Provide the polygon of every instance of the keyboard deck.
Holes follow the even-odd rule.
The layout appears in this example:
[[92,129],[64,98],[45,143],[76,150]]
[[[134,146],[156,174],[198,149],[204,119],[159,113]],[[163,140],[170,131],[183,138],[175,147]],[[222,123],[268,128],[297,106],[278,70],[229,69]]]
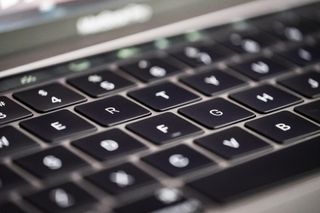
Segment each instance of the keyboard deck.
[[135,212],[201,212],[207,210],[207,206],[225,204],[251,195],[260,190],[319,169],[320,131],[320,31],[319,4],[307,6],[225,25],[202,30],[155,41],[33,71],[27,74],[0,79],[0,212],[114,212],[118,213]]

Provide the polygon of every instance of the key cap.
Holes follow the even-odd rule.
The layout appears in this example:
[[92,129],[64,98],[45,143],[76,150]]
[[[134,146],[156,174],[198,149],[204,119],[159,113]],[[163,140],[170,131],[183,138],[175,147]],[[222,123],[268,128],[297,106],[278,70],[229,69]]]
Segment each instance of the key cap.
[[125,98],[117,95],[97,101],[82,105],[76,107],[75,109],[82,114],[92,120],[103,126],[112,126],[124,122],[131,120],[151,114],[148,110],[144,108],[133,102],[132,102]]
[[266,34],[267,33],[260,32],[255,29],[250,29],[253,27],[249,27],[251,28],[247,30],[240,30],[240,31],[232,29],[231,31],[227,31],[220,36],[215,40],[218,40],[220,43],[229,48],[240,53],[258,53],[262,51],[262,49],[274,44],[276,41],[274,38]]
[[159,111],[163,111],[172,108],[195,101],[200,99],[200,97],[191,92],[188,91],[179,86],[176,85],[170,82],[166,82],[159,84],[134,91],[128,93],[128,95],[140,102],[155,110]]
[[185,145],[178,145],[178,146],[155,153],[142,158],[142,160],[151,165],[171,176],[179,176],[190,172],[194,172],[200,169],[214,164],[213,161],[196,151]]
[[187,64],[193,67],[197,67],[211,64],[219,61],[230,56],[231,56],[232,52],[221,46],[216,44],[200,44],[196,45],[189,45],[179,50],[175,51],[170,55],[172,55]]
[[158,145],[171,142],[171,141],[181,139],[181,138],[201,133],[202,131],[201,129],[183,119],[172,113],[166,113],[149,118],[125,126],[130,130],[137,134]]
[[190,106],[179,109],[179,113],[180,113],[187,117],[208,128],[213,129],[220,128],[249,118],[254,117],[254,114],[224,99],[220,98],[214,99]]
[[155,179],[137,167],[130,163],[126,163],[115,167],[110,168],[86,177],[88,180],[100,188],[114,195],[120,195],[129,191],[139,188],[144,187],[153,183],[155,183]]
[[178,73],[182,71],[182,67],[178,67],[170,58],[164,58],[154,57],[152,58],[146,59],[142,59],[138,61],[120,66],[120,68],[124,70],[131,75],[138,79],[142,81],[147,82],[167,77]]
[[320,100],[312,102],[311,102],[307,104],[301,105],[295,108],[294,110],[303,115],[309,118],[314,120],[319,123],[320,123]]
[[7,126],[0,128],[0,156],[7,156],[7,155],[21,150],[25,150],[32,147],[38,146],[38,144],[24,134],[19,131],[15,128],[10,126]]
[[48,142],[54,142],[66,139],[72,138],[72,137],[92,132],[96,130],[96,127],[79,117],[73,113],[67,110],[63,110],[38,117],[21,122],[20,125],[27,130],[44,140]]
[[307,19],[302,18],[291,12],[282,12],[284,13],[279,13],[275,15],[271,15],[265,18],[258,21],[257,27],[261,27],[261,30],[265,30],[269,33],[278,37],[283,40],[287,41],[296,42],[303,42],[307,36],[313,33],[318,30],[318,26],[312,21]]
[[60,84],[56,83],[51,84],[24,91],[13,94],[15,98],[39,112],[46,112],[50,111],[70,105],[85,101],[85,97],[82,96]]
[[181,78],[181,81],[186,84],[204,94],[208,96],[215,95],[213,94],[221,93],[227,90],[231,90],[231,89],[245,85],[246,83],[243,81],[223,71],[214,70],[212,71],[206,72],[193,75],[186,77]]
[[296,104],[302,101],[300,98],[273,86],[269,85],[263,85],[256,87],[252,88],[236,93],[230,95],[231,98],[253,109],[258,112],[263,113],[268,113],[288,106]]
[[154,194],[132,203],[127,204],[123,206],[119,206],[114,209],[114,212],[119,213],[132,213],[132,210],[138,209],[140,213],[161,212],[174,213],[172,212],[187,213],[195,213],[202,212],[203,208],[201,203],[197,200],[192,198],[186,197],[180,190],[173,188],[162,188],[154,192]]
[[283,80],[279,81],[279,83],[289,88],[290,89],[295,91],[309,98],[315,98],[320,96],[320,73],[315,71],[311,71],[313,72],[310,72],[291,77]]
[[262,140],[257,137],[238,127],[232,127],[232,128],[200,138],[195,140],[196,143],[201,146],[227,159],[234,159],[249,155],[256,152],[264,150],[272,147]]
[[10,190],[18,187],[24,184],[26,184],[26,181],[13,171],[4,165],[1,165],[0,163],[0,193],[4,191]]
[[68,83],[85,93],[93,97],[99,97],[125,89],[134,85],[134,83],[115,73],[108,70],[104,71],[101,71],[82,76],[74,78],[68,80]]
[[[288,180],[299,177],[303,174],[308,173],[319,169],[320,165],[319,151],[320,147],[320,139],[319,137],[309,140],[299,144],[270,154],[253,160],[230,168],[218,173],[190,182],[189,186],[212,199],[221,202],[228,202],[245,195],[261,189],[265,189]],[[229,184],[232,182],[236,182],[233,184]]]
[[306,136],[314,134],[318,132],[320,128],[316,125],[290,112],[286,111],[282,111],[268,116],[251,121],[245,124],[249,128],[279,143],[286,143],[306,137]]
[[319,47],[315,47],[306,46],[287,51],[280,53],[283,56],[288,59],[288,60],[301,66],[305,66],[310,65],[319,61],[320,59],[320,51]]
[[4,96],[0,96],[0,125],[7,123],[24,118],[32,115],[32,113],[13,101],[8,98]]
[[284,61],[277,60],[273,58],[261,57],[252,60],[246,61],[242,63],[238,64],[231,65],[230,67],[234,69],[244,75],[256,81],[264,80],[265,79],[272,77],[276,75],[282,74],[290,70],[291,66],[287,63],[282,62]]
[[73,183],[68,182],[64,184],[46,189],[40,191],[25,197],[26,200],[45,212],[52,213],[75,212],[83,212],[98,201],[95,198],[83,189]]
[[41,179],[45,179],[50,178],[54,176],[67,174],[70,172],[87,165],[87,163],[73,153],[62,147],[56,147],[37,152],[24,157],[19,158],[14,160],[14,162],[24,169]]
[[19,207],[11,202],[6,202],[1,204],[0,205],[0,212],[3,213],[25,213],[25,211],[24,211]]
[[82,151],[99,160],[102,161],[114,159],[114,158],[124,156],[128,154],[146,149],[146,146],[141,143],[134,138],[125,133],[125,132],[118,129],[113,129],[108,131],[100,133],[95,135],[80,139],[76,141],[72,142],[72,145],[76,147]]

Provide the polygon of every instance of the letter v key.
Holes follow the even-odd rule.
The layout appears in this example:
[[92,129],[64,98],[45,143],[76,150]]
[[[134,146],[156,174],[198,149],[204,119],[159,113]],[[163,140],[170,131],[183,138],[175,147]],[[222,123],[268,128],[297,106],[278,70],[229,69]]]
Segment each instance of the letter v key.
[[235,138],[231,138],[230,140],[225,140],[223,141],[223,145],[233,148],[237,149],[238,147],[239,149],[240,145]]

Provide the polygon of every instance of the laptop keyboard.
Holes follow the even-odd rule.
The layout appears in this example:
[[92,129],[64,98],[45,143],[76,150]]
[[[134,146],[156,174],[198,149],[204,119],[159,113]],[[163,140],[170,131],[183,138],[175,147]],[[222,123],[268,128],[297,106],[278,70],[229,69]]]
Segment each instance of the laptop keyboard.
[[[316,13],[320,5],[314,5],[163,39],[136,46],[53,66],[0,80],[0,212],[112,212],[123,213],[135,211],[144,212],[175,212],[188,213],[205,211],[207,202],[222,203],[229,202],[276,183],[319,169],[320,75],[319,67],[320,53],[319,39],[320,20]],[[236,179],[237,184],[229,184]]]

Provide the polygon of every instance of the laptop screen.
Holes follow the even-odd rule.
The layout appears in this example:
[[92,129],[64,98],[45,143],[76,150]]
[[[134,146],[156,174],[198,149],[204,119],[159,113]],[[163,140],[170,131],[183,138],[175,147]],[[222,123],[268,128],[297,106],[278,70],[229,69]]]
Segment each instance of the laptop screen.
[[1,44],[0,53],[1,60],[0,65],[0,70],[27,63],[96,44],[116,39],[125,36],[197,16],[207,13],[247,2],[253,0],[185,0],[181,1],[165,0],[0,0],[0,40]]

